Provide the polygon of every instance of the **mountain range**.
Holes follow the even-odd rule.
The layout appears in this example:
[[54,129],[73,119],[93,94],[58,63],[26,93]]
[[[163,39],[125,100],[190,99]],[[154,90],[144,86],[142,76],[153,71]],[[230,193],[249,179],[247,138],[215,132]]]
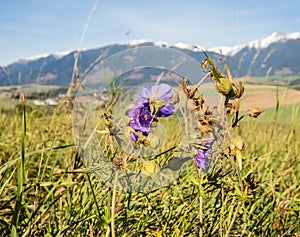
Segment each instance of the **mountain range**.
[[[300,32],[287,34],[276,32],[264,38],[250,42],[246,45],[239,45],[231,47],[219,47],[208,49],[200,48],[205,51],[213,58],[219,58],[221,54],[228,64],[234,77],[243,77],[248,76],[253,77],[257,77],[277,75],[283,76],[290,75],[300,75]],[[68,85],[72,79],[74,70],[74,63],[79,52],[77,51],[54,54],[43,55],[25,59],[21,59],[4,67],[0,67],[0,85],[15,85],[35,83],[50,85]],[[108,57],[124,50],[144,46],[155,46],[176,49],[194,58],[200,63],[205,57],[201,51],[196,51],[194,46],[180,43],[172,45],[165,42],[155,42],[143,40],[139,40],[124,44],[114,44],[99,48],[81,51],[78,58],[78,74],[89,71],[94,62]]]

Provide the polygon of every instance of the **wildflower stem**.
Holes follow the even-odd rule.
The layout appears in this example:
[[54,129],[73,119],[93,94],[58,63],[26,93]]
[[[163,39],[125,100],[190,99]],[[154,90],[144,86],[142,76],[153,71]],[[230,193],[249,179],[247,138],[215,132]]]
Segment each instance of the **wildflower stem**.
[[115,237],[115,214],[116,198],[117,186],[118,174],[118,170],[117,172],[116,170],[115,175],[113,190],[112,200],[111,211],[111,236],[114,237]]
[[200,224],[199,237],[202,237],[203,235],[203,198],[204,197],[200,196],[199,201],[199,214]]
[[225,235],[225,237],[228,237],[230,233],[230,231],[234,223],[238,212],[241,204],[241,202],[238,202],[238,205],[234,214],[231,222]]
[[200,86],[205,80],[206,79],[211,75],[211,72],[208,72],[197,84],[196,86],[197,90]]
[[226,107],[227,101],[225,100],[227,100],[226,96],[222,95],[221,94],[221,98],[220,109],[219,109],[221,116],[221,121],[223,125],[226,123]]
[[101,215],[101,214],[99,206],[97,201],[96,194],[95,194],[93,186],[91,180],[89,173],[87,171],[86,175],[87,175],[88,182],[92,192],[93,198],[95,202],[97,210],[98,216],[100,219]]
[[199,226],[199,237],[202,237],[203,235],[203,195],[202,197],[203,193],[200,190],[202,190],[202,183],[203,179],[200,169],[197,169],[197,176],[200,181],[199,186],[200,196],[199,197],[199,223],[200,221]]

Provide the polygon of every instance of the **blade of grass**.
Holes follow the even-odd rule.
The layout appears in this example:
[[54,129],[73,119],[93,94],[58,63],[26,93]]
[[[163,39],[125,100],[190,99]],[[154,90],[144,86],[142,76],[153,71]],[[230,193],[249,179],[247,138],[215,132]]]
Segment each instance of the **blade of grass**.
[[22,108],[22,123],[21,127],[22,131],[21,148],[21,162],[19,163],[18,172],[18,184],[16,200],[15,208],[13,217],[12,221],[11,234],[12,237],[18,236],[17,229],[18,229],[19,219],[20,214],[22,206],[22,199],[24,178],[24,172],[25,152],[25,148],[26,128],[26,110],[24,93],[21,98]]

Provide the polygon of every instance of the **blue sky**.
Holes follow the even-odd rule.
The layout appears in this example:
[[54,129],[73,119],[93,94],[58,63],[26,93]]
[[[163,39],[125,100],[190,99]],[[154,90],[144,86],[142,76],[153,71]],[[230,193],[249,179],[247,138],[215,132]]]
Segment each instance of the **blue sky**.
[[[268,35],[275,31],[280,31],[285,33],[300,32],[300,0],[294,0],[283,1],[277,0],[217,0],[213,1],[209,0],[134,0],[77,0],[10,0],[0,2],[0,65],[4,66],[21,58],[25,58],[40,54],[53,53],[78,49],[81,45],[82,49],[95,48],[114,43],[122,43],[137,39],[161,40],[171,43],[181,42],[188,44],[195,44],[207,48],[219,46],[232,46],[238,44],[245,44],[251,41]],[[94,8],[85,36],[81,41],[84,29],[93,8]]]

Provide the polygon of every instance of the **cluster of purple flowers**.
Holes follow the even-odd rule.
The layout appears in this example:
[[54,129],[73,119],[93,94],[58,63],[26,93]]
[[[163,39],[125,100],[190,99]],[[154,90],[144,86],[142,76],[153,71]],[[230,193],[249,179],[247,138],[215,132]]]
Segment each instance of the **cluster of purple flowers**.
[[[164,84],[159,84],[151,86],[144,86],[138,95],[137,99],[132,107],[128,109],[127,114],[130,120],[129,125],[132,129],[130,132],[130,139],[133,141],[138,142],[140,138],[139,136],[141,135],[146,137],[150,133],[153,122],[157,121],[157,117],[167,117],[173,114],[175,110],[175,106],[172,103],[173,96],[173,92],[172,88],[168,85]],[[214,141],[213,137],[209,136],[202,139],[202,143],[201,141],[196,148],[197,153],[194,157],[196,163],[198,167],[206,171],[209,169],[210,165],[209,153]],[[198,136],[195,138],[199,139],[202,137]]]
[[147,136],[150,132],[152,124],[159,117],[167,117],[173,114],[175,110],[175,106],[171,103],[173,96],[173,92],[172,88],[168,85],[164,84],[157,84],[153,86],[144,86],[140,92],[134,104],[127,112],[127,116],[130,118],[129,125],[134,131],[131,131],[131,140],[138,141],[139,138],[137,133],[141,132],[143,136]]
[[[201,168],[206,171],[208,170],[210,166],[209,151],[210,150],[212,146],[214,141],[213,137],[207,137],[203,139],[205,140],[198,145],[200,146],[196,148],[197,153],[194,157],[196,163],[199,168]],[[197,136],[197,138],[201,138],[199,137]]]

